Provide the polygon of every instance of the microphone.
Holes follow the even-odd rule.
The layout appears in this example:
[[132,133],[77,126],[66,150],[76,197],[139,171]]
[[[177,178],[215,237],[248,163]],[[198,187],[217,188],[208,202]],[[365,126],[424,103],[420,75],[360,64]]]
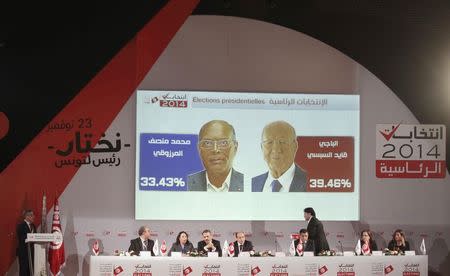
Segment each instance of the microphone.
[[275,252],[278,252],[278,243],[276,237],[275,240]]
[[342,257],[344,254],[343,246],[340,240],[338,242],[340,246],[341,250]]

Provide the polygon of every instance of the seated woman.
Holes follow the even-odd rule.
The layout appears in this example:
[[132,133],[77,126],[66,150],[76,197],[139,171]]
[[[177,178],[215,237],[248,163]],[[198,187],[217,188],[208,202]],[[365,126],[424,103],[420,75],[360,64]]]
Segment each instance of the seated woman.
[[373,240],[373,235],[371,231],[367,229],[362,231],[360,236],[361,250],[361,255],[371,255],[372,253],[372,251],[376,251],[378,250],[377,245],[374,239]]
[[192,243],[188,240],[188,236],[187,232],[183,231],[182,231],[178,233],[175,244],[173,243],[168,253],[168,257],[169,255],[170,257],[172,252],[180,252],[183,254],[194,251],[194,248]]
[[410,250],[410,246],[408,242],[408,241],[405,240],[405,236],[402,230],[400,229],[398,229],[394,231],[392,240],[390,241],[388,245],[388,249],[392,251],[403,252],[408,251]]

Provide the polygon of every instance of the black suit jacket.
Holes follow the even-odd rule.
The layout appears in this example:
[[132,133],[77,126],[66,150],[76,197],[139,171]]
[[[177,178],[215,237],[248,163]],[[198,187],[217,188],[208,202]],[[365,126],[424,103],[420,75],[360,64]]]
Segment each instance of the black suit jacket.
[[391,240],[388,245],[388,249],[392,251],[401,251],[403,252],[408,251],[410,250],[410,246],[408,241],[405,241],[405,246],[397,246],[397,244],[395,240]]
[[[140,255],[140,252],[143,251],[143,245],[141,240],[139,236],[138,238],[131,240],[130,241],[130,245],[128,251],[135,251],[131,254],[134,255]],[[151,255],[154,256],[155,256],[154,252],[153,251],[154,241],[150,239],[148,241],[148,246],[146,251],[151,251]]]
[[[313,240],[308,239],[306,243],[306,245],[303,249],[304,252],[315,252],[315,246]],[[294,241],[294,245],[295,249],[296,249],[300,241],[299,239],[298,239]],[[297,250],[295,250],[295,256],[298,256]]]
[[180,245],[182,244],[173,243],[168,253],[168,256],[171,256],[172,254],[172,252],[180,252],[183,254],[187,254],[185,253],[194,251],[194,248],[192,243],[188,241],[185,245],[184,248]]
[[[188,175],[187,186],[188,184],[188,191],[207,191],[206,169],[202,171],[198,172],[190,175]],[[232,169],[232,171],[230,181],[229,192],[243,192],[244,188],[244,175],[236,170]]]
[[[303,169],[296,165],[295,164],[295,168],[294,177],[291,183],[290,187],[289,192],[306,192],[306,187],[307,173]],[[252,178],[252,192],[263,192],[265,183],[268,177],[269,172],[265,173]]]
[[[22,222],[18,224],[16,230],[18,241],[18,246],[16,251],[16,255],[20,257],[19,258],[23,256],[24,257],[28,260],[28,254],[27,245],[25,242],[28,233],[36,233],[36,228],[34,224],[30,224],[31,229],[30,229],[25,221],[22,221]],[[30,247],[33,257],[34,246],[30,243]]]
[[320,251],[325,250],[329,250],[329,246],[326,237],[323,227],[323,225],[320,220],[313,216],[308,224],[307,229],[309,235],[309,239],[313,240],[314,241],[315,251],[316,256]]
[[[218,252],[219,257],[223,256],[222,255],[222,251],[220,243],[218,240],[212,239],[212,242],[217,251],[214,252]],[[206,242],[202,240],[203,241],[199,241],[198,244],[197,248],[198,252],[205,252],[204,247],[206,246]],[[208,252],[212,252],[211,250]]]
[[[30,266],[28,255],[28,250],[27,245],[25,242],[28,233],[36,233],[36,227],[31,223],[29,228],[27,224],[24,220],[18,224],[16,230],[18,241],[18,246],[16,252],[17,257],[18,255],[19,267],[19,275],[30,275],[29,264]],[[33,265],[34,255],[34,248],[33,243],[30,243],[31,260]]]
[[[245,240],[243,245],[243,249],[242,252],[247,252],[253,250],[253,245],[251,241]],[[238,243],[236,240],[233,244],[234,248],[234,257],[237,257],[239,254],[240,253]]]

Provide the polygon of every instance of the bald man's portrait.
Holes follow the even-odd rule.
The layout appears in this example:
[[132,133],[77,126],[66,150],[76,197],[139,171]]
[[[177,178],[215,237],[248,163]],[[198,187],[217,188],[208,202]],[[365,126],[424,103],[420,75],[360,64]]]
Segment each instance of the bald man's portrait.
[[276,121],[266,125],[262,131],[261,140],[261,148],[263,155],[268,167],[268,172],[252,178],[252,192],[306,192],[306,184],[307,176],[306,172],[294,162],[296,153],[298,149],[298,143],[295,129],[288,123],[284,121]]
[[214,120],[206,123],[202,126],[199,132],[198,142],[197,147],[205,170],[189,175],[187,181],[188,191],[228,192],[243,192],[244,175],[233,168],[233,161],[238,148],[238,144],[235,131],[232,125],[225,121],[221,120]]

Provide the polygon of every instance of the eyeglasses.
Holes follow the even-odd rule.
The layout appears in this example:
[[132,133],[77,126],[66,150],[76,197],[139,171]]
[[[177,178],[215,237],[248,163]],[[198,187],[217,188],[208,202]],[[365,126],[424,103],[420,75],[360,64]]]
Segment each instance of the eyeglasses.
[[290,145],[293,141],[294,140],[282,139],[275,139],[277,140],[271,139],[267,139],[269,140],[265,140],[261,143],[264,147],[268,148],[272,147],[275,143],[278,143],[282,147]]
[[235,141],[230,139],[221,139],[219,140],[203,140],[199,141],[199,144],[200,148],[205,149],[209,149],[207,150],[213,149],[216,147],[219,149],[227,149],[231,147],[232,143],[236,142]]

